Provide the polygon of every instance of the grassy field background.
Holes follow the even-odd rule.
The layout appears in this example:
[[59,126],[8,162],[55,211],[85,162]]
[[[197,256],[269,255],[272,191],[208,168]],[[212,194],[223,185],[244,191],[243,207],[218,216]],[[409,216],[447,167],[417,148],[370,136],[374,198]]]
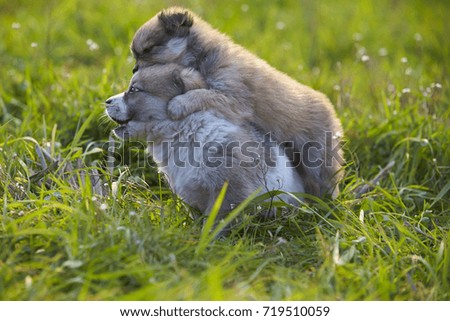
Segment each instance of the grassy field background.
[[[170,300],[450,300],[450,138],[449,77],[450,41],[448,36],[450,8],[449,1],[396,0],[324,1],[305,0],[265,1],[82,1],[0,0],[0,300]],[[336,201],[320,200],[290,211],[272,222],[260,221],[251,216],[259,207],[251,206],[242,213],[244,223],[225,240],[211,242],[208,234],[202,234],[201,221],[191,219],[191,210],[170,193],[137,144],[115,144],[114,170],[107,166],[112,147],[109,136],[112,125],[102,117],[104,99],[126,88],[133,64],[128,46],[136,29],[159,10],[173,4],[183,5],[197,12],[215,27],[290,76],[327,94],[335,105],[346,134],[345,152],[348,163],[340,197]],[[354,195],[357,189],[372,178],[391,161],[396,162],[386,176],[366,195]]]

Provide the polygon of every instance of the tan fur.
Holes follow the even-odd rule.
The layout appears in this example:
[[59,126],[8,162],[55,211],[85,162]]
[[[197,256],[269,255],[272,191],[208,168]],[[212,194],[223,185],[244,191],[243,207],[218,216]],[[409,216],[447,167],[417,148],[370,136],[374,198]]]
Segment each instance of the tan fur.
[[[295,154],[292,158],[300,163],[297,168],[305,183],[306,192],[318,196],[330,193],[335,197],[338,193],[337,185],[343,175],[342,166],[343,161],[342,152],[338,146],[343,133],[342,127],[331,103],[325,95],[299,83],[285,74],[277,70],[242,47],[234,43],[225,35],[214,29],[194,13],[182,8],[170,8],[159,13],[142,26],[135,34],[131,47],[136,60],[136,69],[155,63],[174,63],[195,68],[200,71],[209,88],[190,91],[171,100],[168,111],[172,119],[180,119],[196,111],[213,108],[235,124],[250,123],[266,132],[271,132],[280,144],[286,142],[286,146],[293,145]],[[312,144],[307,154],[305,148]]]

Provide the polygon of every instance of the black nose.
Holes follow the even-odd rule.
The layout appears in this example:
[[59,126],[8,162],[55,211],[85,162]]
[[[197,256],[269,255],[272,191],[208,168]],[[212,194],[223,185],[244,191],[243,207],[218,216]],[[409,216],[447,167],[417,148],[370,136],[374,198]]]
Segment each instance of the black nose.
[[108,98],[105,102],[105,104],[111,104],[112,103],[112,99],[110,98],[109,100]]

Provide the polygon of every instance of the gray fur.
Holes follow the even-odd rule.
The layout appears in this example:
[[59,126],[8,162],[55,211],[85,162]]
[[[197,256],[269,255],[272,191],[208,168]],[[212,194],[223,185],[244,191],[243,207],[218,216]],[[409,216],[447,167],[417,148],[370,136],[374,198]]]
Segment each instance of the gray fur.
[[[187,203],[205,213],[209,213],[223,185],[226,181],[230,184],[220,211],[222,215],[244,200],[252,193],[260,188],[265,192],[276,190],[283,190],[289,192],[304,192],[302,180],[292,166],[288,158],[284,156],[280,147],[275,145],[270,160],[266,154],[268,150],[260,144],[264,139],[263,135],[251,126],[243,124],[237,125],[214,113],[213,108],[193,113],[178,121],[171,120],[168,115],[168,102],[174,97],[192,90],[201,90],[206,88],[206,84],[203,80],[200,73],[192,69],[184,68],[176,64],[166,64],[140,68],[133,76],[128,91],[111,97],[106,102],[106,113],[122,126],[115,129],[115,134],[121,138],[140,139],[149,143],[149,151],[161,171],[166,177],[171,189]],[[208,155],[215,161],[221,161],[220,166],[210,166],[205,160],[205,145],[211,143],[223,149],[208,149]],[[184,167],[176,163],[175,151],[179,151],[179,159],[185,160],[192,156],[196,164],[187,162]],[[240,148],[228,149],[231,144],[241,146],[245,143],[252,144],[251,155]],[[165,146],[173,146],[183,144],[188,148],[171,149],[171,153],[164,152]],[[277,196],[288,203],[295,203],[294,199],[286,194]],[[273,167],[266,159],[274,162]],[[196,143],[198,149],[194,149]]]

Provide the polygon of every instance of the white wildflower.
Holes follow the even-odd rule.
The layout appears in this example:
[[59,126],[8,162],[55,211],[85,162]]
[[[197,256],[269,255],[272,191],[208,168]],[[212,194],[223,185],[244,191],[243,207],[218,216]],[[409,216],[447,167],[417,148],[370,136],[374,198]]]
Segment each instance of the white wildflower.
[[387,49],[383,47],[384,48],[380,48],[378,51],[379,56],[380,56],[384,57],[388,55],[388,53]]
[[276,29],[281,30],[285,29],[285,25],[286,26],[284,22],[280,21],[279,20],[276,24]]
[[443,86],[439,83],[433,83],[429,86],[432,88],[436,88],[441,89],[442,87]]
[[241,7],[242,12],[248,12],[249,10],[249,5],[247,4],[243,4]]
[[99,45],[92,40],[93,39],[88,39],[86,42],[86,43],[88,46],[89,50],[94,51],[99,49]]
[[358,56],[361,57],[364,55],[366,55],[367,51],[365,47],[359,47],[357,53]]
[[354,41],[361,41],[363,39],[363,35],[360,33],[354,33],[352,37]]

